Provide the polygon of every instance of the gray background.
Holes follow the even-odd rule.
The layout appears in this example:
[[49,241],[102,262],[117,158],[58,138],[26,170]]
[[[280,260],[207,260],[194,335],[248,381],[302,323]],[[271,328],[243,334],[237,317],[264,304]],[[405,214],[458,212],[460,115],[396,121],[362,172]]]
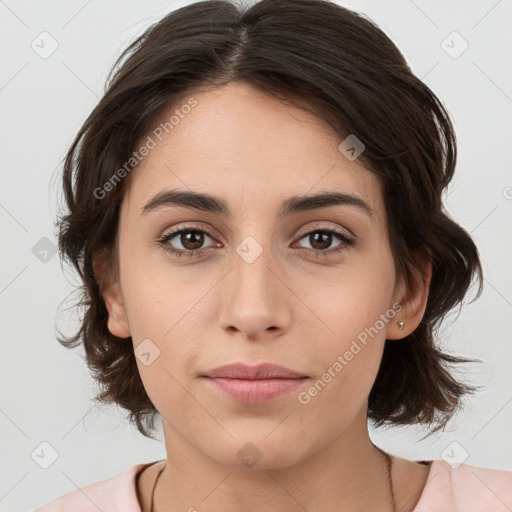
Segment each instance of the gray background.
[[[1,351],[0,440],[0,510],[13,512],[31,509],[74,489],[121,472],[130,465],[165,458],[164,444],[146,439],[128,425],[123,411],[93,406],[95,386],[84,363],[81,349],[67,351],[55,339],[55,322],[63,330],[77,322],[58,307],[78,282],[70,271],[63,272],[53,249],[55,242],[54,222],[59,200],[59,165],[74,135],[101,96],[106,75],[119,52],[148,25],[187,1],[52,1],[0,0],[1,67],[0,80],[0,181],[0,219],[2,243],[0,270]],[[457,173],[446,196],[447,210],[474,236],[482,256],[486,285],[480,301],[466,305],[454,323],[444,323],[443,344],[450,352],[482,359],[483,364],[469,367],[465,375],[485,387],[448,426],[447,430],[422,440],[426,432],[413,428],[371,432],[375,442],[390,452],[411,459],[439,459],[453,453],[470,464],[512,470],[512,376],[511,367],[512,286],[510,221],[512,217],[512,68],[512,1],[380,1],[354,0],[339,3],[369,16],[394,40],[409,61],[414,72],[428,84],[448,108],[454,122],[459,144]],[[47,469],[40,466],[51,463],[52,449],[59,455]],[[53,43],[59,46],[50,56],[40,54],[51,51]],[[459,55],[466,40],[470,47]]]

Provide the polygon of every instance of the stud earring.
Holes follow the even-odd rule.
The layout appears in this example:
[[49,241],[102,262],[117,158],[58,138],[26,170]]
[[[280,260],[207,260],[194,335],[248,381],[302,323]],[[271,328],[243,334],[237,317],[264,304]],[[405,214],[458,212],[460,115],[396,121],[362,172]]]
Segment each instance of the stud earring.
[[397,321],[400,330],[402,330],[404,327],[404,323],[403,321],[399,321],[398,323]]

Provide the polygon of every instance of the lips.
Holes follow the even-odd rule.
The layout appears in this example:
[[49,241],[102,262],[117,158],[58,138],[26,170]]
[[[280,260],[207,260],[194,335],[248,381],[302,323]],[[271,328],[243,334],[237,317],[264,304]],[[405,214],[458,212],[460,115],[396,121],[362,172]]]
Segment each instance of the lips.
[[279,365],[268,363],[264,363],[254,366],[247,365],[243,363],[236,363],[222,366],[207,372],[201,376],[212,378],[226,378],[252,380],[279,379],[298,379],[305,378],[308,376],[303,374]]
[[266,363],[255,366],[251,366],[241,363],[236,363],[219,367],[201,375],[211,387],[225,396],[229,397],[237,402],[247,404],[261,404],[272,401],[297,389],[308,379],[306,375],[278,365]]

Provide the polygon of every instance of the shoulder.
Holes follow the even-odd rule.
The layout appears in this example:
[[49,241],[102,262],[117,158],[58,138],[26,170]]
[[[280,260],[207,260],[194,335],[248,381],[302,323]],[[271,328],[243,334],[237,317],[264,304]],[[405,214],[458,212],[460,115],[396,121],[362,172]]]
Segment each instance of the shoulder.
[[122,472],[103,480],[83,486],[67,493],[59,497],[37,509],[33,512],[68,512],[78,510],[82,512],[96,512],[100,510],[107,512],[141,512],[136,490],[136,477],[141,471],[153,463],[143,463],[131,466]]
[[455,512],[506,512],[512,510],[512,471],[479,467],[467,464],[453,466],[442,460],[429,461],[430,470],[427,481],[421,496],[413,512],[442,512],[446,511]]

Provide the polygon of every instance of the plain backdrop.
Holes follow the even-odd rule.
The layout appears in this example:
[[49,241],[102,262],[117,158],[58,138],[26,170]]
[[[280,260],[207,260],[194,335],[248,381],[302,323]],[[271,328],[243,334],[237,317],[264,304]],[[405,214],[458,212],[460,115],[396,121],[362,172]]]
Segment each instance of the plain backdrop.
[[[1,236],[0,293],[1,330],[0,461],[0,512],[31,510],[67,492],[118,473],[133,464],[165,458],[163,442],[146,439],[130,426],[122,409],[97,407],[92,400],[96,389],[86,367],[81,349],[68,351],[56,341],[55,325],[65,329],[76,321],[57,309],[78,282],[70,270],[62,271],[55,249],[55,219],[59,201],[61,161],[75,134],[101,96],[107,73],[122,49],[152,23],[170,11],[191,2],[167,0],[126,1],[71,0],[59,1],[0,0],[0,131],[0,214]],[[473,235],[481,254],[485,274],[484,293],[478,301],[465,305],[458,317],[443,326],[443,345],[448,352],[482,359],[482,365],[468,367],[464,377],[484,386],[481,392],[467,401],[464,411],[451,421],[446,430],[422,440],[426,432],[416,428],[370,431],[375,443],[392,453],[411,459],[442,459],[447,452],[456,453],[470,464],[512,470],[512,371],[512,274],[511,261],[512,179],[512,1],[352,0],[339,3],[369,16],[394,40],[409,62],[414,73],[427,83],[449,110],[456,129],[459,150],[456,176],[445,197],[447,211]]]

